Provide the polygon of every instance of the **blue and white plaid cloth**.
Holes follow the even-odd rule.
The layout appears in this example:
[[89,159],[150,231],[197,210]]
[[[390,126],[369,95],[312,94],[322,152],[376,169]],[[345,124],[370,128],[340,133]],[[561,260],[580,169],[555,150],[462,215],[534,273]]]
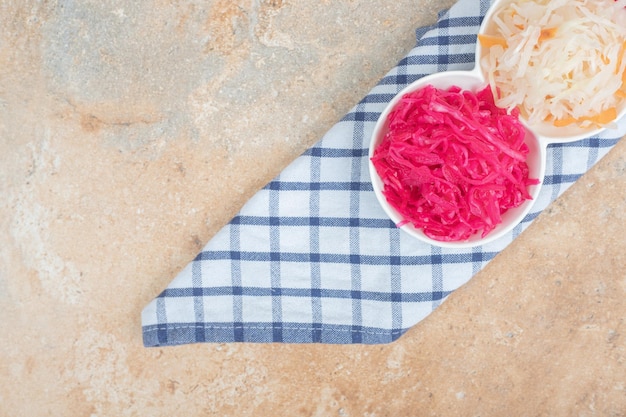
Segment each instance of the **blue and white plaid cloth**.
[[626,120],[620,121],[618,130],[608,131],[600,136],[565,145],[549,146],[545,183],[532,212],[509,235],[481,247],[470,249],[442,249],[414,240],[394,226],[378,204],[370,183],[367,158],[370,136],[378,116],[395,94],[408,84],[427,74],[448,70],[464,70],[473,68],[476,37],[481,20],[489,5],[489,0],[460,0],[452,8],[440,14],[437,25],[417,30],[417,45],[381,82],[314,146],[297,159],[249,201],[235,218],[220,231],[157,298],[147,305],[142,314],[144,346],[159,346],[206,342],[256,342],[370,344],[391,342],[428,315],[452,292],[465,283],[526,228],[539,213],[604,155],[626,132]]

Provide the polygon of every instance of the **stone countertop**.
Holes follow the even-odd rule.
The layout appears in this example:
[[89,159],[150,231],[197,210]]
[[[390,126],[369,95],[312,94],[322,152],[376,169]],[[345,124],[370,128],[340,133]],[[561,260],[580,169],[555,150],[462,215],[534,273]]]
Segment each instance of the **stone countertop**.
[[135,416],[208,415],[371,416],[437,415],[446,416],[617,416],[626,414],[626,244],[626,143],[622,140],[604,159],[551,206],[518,239],[426,319],[393,344],[371,346],[208,344],[146,349],[141,344],[140,311],[260,187],[317,140],[355,104],[412,46],[414,28],[435,21],[437,11],[452,4],[452,0],[343,1],[243,0],[117,2],[110,0],[74,2],[69,1],[3,0],[0,7],[0,229],[0,416]]

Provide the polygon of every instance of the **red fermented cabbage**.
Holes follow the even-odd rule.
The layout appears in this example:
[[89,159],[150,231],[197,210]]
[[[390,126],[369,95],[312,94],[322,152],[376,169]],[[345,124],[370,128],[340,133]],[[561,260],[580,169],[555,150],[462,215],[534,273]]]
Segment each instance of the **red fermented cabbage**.
[[383,196],[404,218],[397,226],[411,223],[431,238],[440,241],[462,241],[479,232],[483,238],[502,221],[501,215],[510,208],[516,207],[530,197],[527,185],[537,184],[539,180],[529,178],[529,171],[526,159],[529,149],[525,142],[525,130],[515,110],[511,113],[495,105],[491,89],[487,87],[475,93],[455,86],[445,90],[428,85],[422,89],[405,94],[388,117],[389,130],[373,154],[372,162],[383,183]]

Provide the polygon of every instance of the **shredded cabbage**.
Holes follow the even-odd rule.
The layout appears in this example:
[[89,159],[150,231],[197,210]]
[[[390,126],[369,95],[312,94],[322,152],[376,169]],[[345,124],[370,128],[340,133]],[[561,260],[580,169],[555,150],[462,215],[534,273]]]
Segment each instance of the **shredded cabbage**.
[[404,218],[397,226],[411,223],[431,238],[440,241],[463,241],[481,231],[483,238],[501,222],[503,213],[529,199],[528,186],[539,182],[535,179],[529,179],[529,171],[526,159],[529,149],[525,142],[526,131],[520,121],[516,110],[510,113],[496,106],[489,86],[475,93],[455,87],[445,90],[428,85],[421,89],[404,95],[388,117],[388,131],[373,153],[372,162],[383,183],[383,196]]
[[589,0],[519,0],[505,5],[494,13],[491,26],[479,40],[487,50],[480,60],[490,86],[496,94],[496,105],[510,109],[518,107],[521,114],[532,126],[546,121],[560,127],[574,123],[582,127],[607,125],[617,117],[618,109],[623,106],[626,99],[626,12],[623,1]]

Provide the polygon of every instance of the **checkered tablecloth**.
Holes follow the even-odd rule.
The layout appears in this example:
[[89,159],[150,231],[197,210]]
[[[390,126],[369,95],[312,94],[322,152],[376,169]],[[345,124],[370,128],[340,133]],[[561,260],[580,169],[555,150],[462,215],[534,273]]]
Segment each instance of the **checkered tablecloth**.
[[626,120],[620,120],[619,129],[574,143],[549,147],[545,184],[531,213],[511,233],[487,245],[471,249],[442,249],[414,240],[394,226],[378,204],[370,183],[367,158],[370,136],[378,116],[393,96],[409,83],[427,74],[448,70],[464,70],[473,68],[476,37],[481,20],[489,5],[489,0],[459,0],[452,8],[440,14],[437,24],[432,27],[417,29],[417,46],[383,78],[378,85],[315,145],[298,158],[250,200],[238,213],[142,312],[144,346],[159,346],[206,342],[254,342],[370,344],[391,342],[432,312],[452,292],[466,282],[527,227],[538,214],[604,155],[626,132]]

